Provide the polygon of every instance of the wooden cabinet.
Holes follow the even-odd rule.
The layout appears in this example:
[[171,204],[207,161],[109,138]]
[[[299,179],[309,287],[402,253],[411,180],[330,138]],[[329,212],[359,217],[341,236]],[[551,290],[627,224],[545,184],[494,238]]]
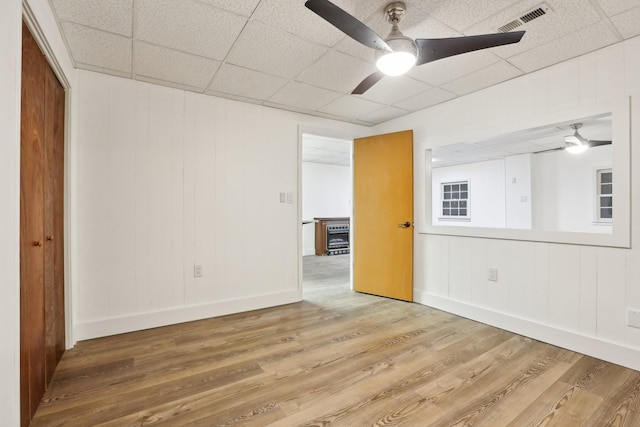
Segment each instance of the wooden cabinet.
[[[350,222],[350,217],[326,217],[324,218],[315,218],[315,254],[320,256],[329,255],[330,252],[327,246],[327,226],[332,225],[345,225],[349,226]],[[345,247],[340,253],[349,253],[349,247]],[[347,228],[347,235],[348,233],[348,226]]]
[[50,381],[65,348],[64,315],[64,249],[63,240],[64,122],[65,93],[27,27],[23,24],[21,116],[20,237],[20,323],[21,345],[20,357],[21,391],[21,425],[28,426]]

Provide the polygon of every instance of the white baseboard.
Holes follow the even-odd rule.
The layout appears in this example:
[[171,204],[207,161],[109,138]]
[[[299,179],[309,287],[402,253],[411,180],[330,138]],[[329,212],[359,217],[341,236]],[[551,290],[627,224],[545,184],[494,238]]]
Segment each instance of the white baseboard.
[[555,327],[516,317],[508,314],[497,312],[430,294],[426,292],[414,289],[414,302],[428,306],[506,330],[554,345],[636,370],[640,370],[640,350],[631,348],[618,344],[560,329]]
[[315,255],[315,248],[307,248],[303,249],[303,256],[306,256]]
[[136,331],[186,322],[275,306],[302,301],[302,295],[299,290],[268,294],[239,299],[222,301],[212,303],[182,307],[127,316],[78,323],[74,327],[74,342],[78,341]]

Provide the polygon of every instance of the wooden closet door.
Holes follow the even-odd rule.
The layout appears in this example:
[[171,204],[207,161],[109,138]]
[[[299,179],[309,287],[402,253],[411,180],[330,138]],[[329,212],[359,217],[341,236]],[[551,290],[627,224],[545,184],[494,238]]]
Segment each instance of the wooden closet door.
[[21,122],[21,203],[20,210],[21,232],[20,312],[21,346],[21,422],[23,426],[28,426],[52,377],[65,348],[64,317],[64,212],[64,124],[65,92],[28,29],[23,22]]
[[44,203],[43,199],[44,147],[44,80],[46,63],[34,39],[23,24],[21,116],[21,194],[20,201],[21,245],[20,289],[21,351],[21,410],[22,424],[27,425],[35,412],[45,389],[45,359],[44,278]]
[[63,210],[64,202],[64,121],[65,91],[48,65],[45,71],[45,97],[44,112],[45,118],[44,141],[44,266],[45,336],[46,356],[45,383],[49,384],[53,376],[54,371],[64,351],[65,338],[64,323],[64,214]]

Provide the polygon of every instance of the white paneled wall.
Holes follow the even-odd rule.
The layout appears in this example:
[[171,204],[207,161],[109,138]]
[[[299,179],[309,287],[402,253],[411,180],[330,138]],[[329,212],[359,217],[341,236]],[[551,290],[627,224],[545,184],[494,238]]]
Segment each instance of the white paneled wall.
[[[640,250],[634,246],[629,249],[425,234],[416,234],[415,287],[417,301],[640,370],[640,330],[626,325],[627,308],[640,309]],[[445,139],[453,133],[464,136],[499,134],[505,129],[529,128],[542,118],[552,118],[556,113],[567,116],[590,106],[627,97],[631,97],[632,173],[632,246],[640,237],[640,191],[635,176],[640,167],[640,112],[640,38],[635,38],[507,82],[374,127],[374,134],[414,128],[415,169],[424,168],[422,150],[441,135]],[[425,203],[424,188],[416,185],[416,206]],[[488,281],[488,267],[498,268],[498,282]]]
[[[297,301],[302,297],[299,282],[299,246],[300,232],[298,203],[279,203],[279,192],[297,193],[299,126],[336,131],[353,137],[370,134],[368,128],[87,72],[79,71],[79,85],[74,92],[74,168],[76,174],[74,263],[76,267],[74,316],[75,336],[77,340]],[[203,267],[203,277],[194,278],[195,264]]]

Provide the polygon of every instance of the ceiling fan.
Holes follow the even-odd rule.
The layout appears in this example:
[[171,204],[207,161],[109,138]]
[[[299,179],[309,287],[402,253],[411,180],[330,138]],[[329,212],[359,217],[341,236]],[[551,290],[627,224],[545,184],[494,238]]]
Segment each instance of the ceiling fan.
[[463,53],[519,42],[524,35],[524,31],[435,39],[412,39],[403,35],[398,26],[406,10],[404,2],[391,2],[384,9],[387,21],[393,26],[386,40],[382,38],[366,25],[339,7],[327,0],[306,0],[305,6],[353,39],[368,47],[375,49],[376,63],[379,70],[365,78],[351,93],[356,94],[363,94],[386,75],[402,75],[415,65],[420,65]]
[[609,145],[613,142],[610,140],[590,140],[581,136],[578,130],[584,125],[581,123],[574,123],[569,126],[575,131],[573,135],[564,136],[565,144],[560,147],[539,151],[534,154],[552,151],[563,150],[573,154],[581,153],[582,152],[589,148],[604,145]]
[[582,123],[577,123],[569,125],[574,130],[574,134],[564,137],[565,142],[565,146],[560,148],[563,148],[567,151],[571,153],[578,153],[582,152],[588,148],[603,145],[608,145],[613,142],[610,140],[589,140],[580,135],[578,130],[582,127]]

